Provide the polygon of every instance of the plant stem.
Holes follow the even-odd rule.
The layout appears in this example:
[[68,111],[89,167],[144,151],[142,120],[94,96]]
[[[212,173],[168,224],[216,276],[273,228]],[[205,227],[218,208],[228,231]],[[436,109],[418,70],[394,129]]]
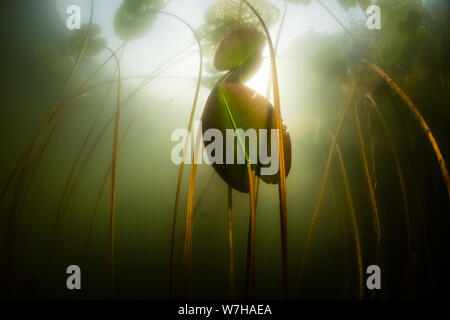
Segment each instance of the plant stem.
[[365,97],[368,99],[375,110],[382,124],[389,142],[394,159],[398,175],[402,194],[403,205],[405,214],[405,220],[407,229],[408,239],[408,247],[411,255],[413,251],[413,238],[411,226],[411,222],[409,214],[409,208],[407,199],[406,188],[404,180],[403,173],[398,154],[388,125],[384,117],[373,98],[369,93]]
[[247,0],[243,0],[246,4],[257,17],[261,24],[266,34],[267,39],[270,51],[271,60],[274,103],[275,114],[276,118],[276,127],[279,133],[278,138],[279,174],[279,189],[280,211],[281,239],[282,265],[282,273],[283,295],[286,299],[288,296],[288,281],[287,234],[287,212],[286,189],[285,162],[284,156],[283,131],[278,80],[275,49],[274,48],[270,33],[264,21],[260,15],[252,5]]
[[438,162],[443,178],[444,182],[446,186],[448,195],[450,200],[450,180],[448,170],[446,164],[439,147],[428,125],[418,109],[408,96],[392,79],[392,78],[379,67],[366,59],[362,61],[368,66],[390,85],[390,86],[400,97],[404,101],[411,111],[416,119],[419,123],[421,127],[428,139],[432,147]]
[[361,153],[366,181],[368,186],[374,223],[375,232],[377,237],[377,259],[381,269],[383,265],[383,256],[382,251],[383,243],[382,238],[381,225],[376,198],[370,173],[367,160],[366,151],[365,145],[360,123],[358,109],[358,105],[355,103],[354,107],[357,126],[360,143]]
[[[83,260],[82,261],[82,266],[85,266],[86,264],[90,242],[92,238],[95,219],[97,215],[98,210],[101,198],[109,176],[110,176],[112,167],[110,166],[107,171],[103,179],[99,193],[98,193],[90,223],[89,228],[88,235],[85,247]],[[119,146],[119,151],[128,135],[138,116],[139,112],[135,112],[135,114],[124,132],[123,136],[120,141]]]
[[201,126],[198,129],[195,145],[194,153],[192,157],[192,163],[191,167],[190,176],[188,196],[186,217],[185,234],[184,266],[184,296],[185,300],[189,295],[190,281],[192,250],[193,218],[194,218],[193,212],[195,191],[196,178],[197,166],[197,156],[201,141]]
[[232,207],[232,187],[228,184],[228,211],[227,209],[228,215],[228,238],[229,260],[229,298],[232,299],[235,297],[235,285],[234,262],[234,255],[233,236]]
[[330,149],[325,170],[324,178],[323,179],[320,192],[318,201],[316,205],[311,224],[308,233],[300,268],[298,274],[298,278],[300,281],[303,274],[306,259],[309,252],[310,243],[312,238],[312,233],[313,233],[318,216],[323,200],[330,169],[333,156],[337,141],[343,125],[343,123],[349,108],[354,98],[355,92],[356,94],[357,85],[356,85],[349,99],[349,100],[344,108],[339,120],[338,125],[334,134],[333,140]]
[[35,148],[38,143],[41,136],[46,128],[56,109],[58,104],[64,93],[68,87],[77,69],[83,55],[89,39],[89,35],[91,30],[94,12],[94,0],[91,0],[91,10],[90,15],[89,26],[86,35],[79,53],[77,58],[72,69],[65,82],[62,88],[59,92],[53,104],[47,114],[46,117],[35,135],[30,145],[25,152],[23,156],[19,161],[19,163],[12,172],[8,178],[6,183],[0,195],[0,203],[2,202],[11,183],[14,178],[20,167],[22,167],[21,174],[19,178],[20,182],[23,178],[28,165],[29,160]]
[[349,206],[352,224],[355,243],[355,247],[357,256],[358,273],[359,285],[359,298],[361,301],[364,297],[364,281],[362,256],[360,239],[358,226],[352,198],[346,170],[341,152],[338,144],[336,144],[336,148],[339,161],[343,177],[344,183],[347,199],[348,206]]
[[[195,38],[199,49],[199,65],[197,82],[187,129],[188,133],[183,150],[183,159],[180,165],[177,182],[177,187],[176,191],[174,208],[172,221],[170,251],[170,259],[169,263],[170,267],[169,272],[169,295],[172,299],[173,295],[174,276],[175,268],[174,257],[176,228],[178,208],[184,168],[184,158],[186,155],[188,144],[190,141],[191,132],[196,108],[200,89],[203,69],[203,57],[202,48],[200,40],[192,26],[184,20],[177,16],[166,12],[159,12],[173,17],[177,19],[187,26],[191,31]],[[186,271],[187,260],[185,262],[185,272],[190,272],[190,260],[189,262],[189,266]],[[192,169],[195,175],[196,165],[192,163]],[[194,183],[193,188],[195,185],[195,177],[193,179]],[[188,286],[189,279],[187,280],[187,288]],[[189,235],[185,235],[186,238]],[[190,253],[190,247],[189,249],[189,255]],[[192,171],[191,176],[192,178]]]
[[115,116],[115,120],[113,142],[111,166],[111,178],[110,201],[110,218],[109,241],[109,256],[110,270],[111,292],[113,298],[114,296],[114,284],[115,246],[115,218],[116,214],[117,178],[118,156],[119,136],[120,125],[121,105],[121,77],[120,62],[114,52],[108,48],[109,51],[113,54],[117,64],[118,75],[117,94],[117,103]]
[[[287,13],[287,0],[283,0],[283,12],[282,16],[278,30],[275,42],[275,48],[274,46],[275,55],[277,55],[278,48],[281,37],[282,32],[284,25]],[[269,77],[268,84],[265,97],[267,98],[265,99],[270,99],[270,95],[272,87],[272,76],[270,73]]]

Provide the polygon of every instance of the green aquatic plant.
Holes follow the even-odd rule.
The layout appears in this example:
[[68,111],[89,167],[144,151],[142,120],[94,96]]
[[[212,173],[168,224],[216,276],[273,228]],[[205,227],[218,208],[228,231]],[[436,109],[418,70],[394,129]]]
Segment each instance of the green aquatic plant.
[[256,30],[246,29],[239,29],[229,34],[220,45],[214,58],[214,65],[217,70],[230,72],[223,81],[226,82],[233,82],[246,83],[259,69],[263,60],[262,55],[262,51],[265,45],[266,40],[264,35]]
[[233,230],[233,216],[232,193],[232,189],[231,185],[228,185],[228,203],[227,201],[228,206],[227,210],[228,216],[228,239],[229,261],[229,296],[232,300],[235,296],[235,274],[234,253]]
[[411,111],[415,118],[419,123],[423,131],[430,143],[432,147],[439,165],[444,182],[447,189],[448,195],[450,199],[450,180],[448,171],[446,163],[436,140],[427,123],[423,117],[419,110],[404,91],[378,66],[368,60],[364,60],[363,62],[389,84],[390,87],[395,91],[408,107]]
[[[206,103],[202,116],[202,124],[203,133],[210,129],[218,129],[225,138],[227,129],[241,129],[245,131],[249,129],[261,130],[262,129],[268,130],[267,145],[268,150],[272,149],[271,142],[271,135],[269,130],[276,128],[274,109],[272,105],[263,97],[251,89],[241,84],[227,82],[220,85],[212,91]],[[252,170],[266,182],[275,182],[278,175],[264,175],[260,176],[260,171],[261,167],[266,166],[259,162],[255,163],[250,162],[250,145],[246,144],[242,136],[238,134],[238,140],[234,147],[234,155],[243,150],[246,162],[247,163],[230,165],[219,163],[213,163],[213,167],[220,176],[230,185],[235,189],[242,192],[250,192],[247,168],[249,162],[252,166]],[[287,164],[287,172],[289,172],[291,163],[290,152],[290,139],[285,127],[282,133],[283,137],[283,144],[288,151],[285,156],[285,161]],[[223,157],[227,159],[227,149],[225,145],[222,147]],[[257,137],[257,144],[259,147],[261,137]],[[205,142],[207,148],[213,141]]]
[[[203,38],[203,42],[206,54],[210,53],[214,55],[218,47],[227,36],[233,32],[240,29],[248,29],[252,30],[263,31],[262,25],[257,17],[247,5],[242,0],[219,0],[208,9],[205,14],[205,23],[198,28],[199,36]],[[273,4],[266,0],[251,0],[250,3],[258,12],[268,27],[272,26],[278,21],[280,13],[278,8]]]
[[360,145],[361,156],[366,180],[369,192],[370,198],[371,207],[373,216],[373,223],[377,240],[376,239],[377,247],[377,261],[380,267],[383,267],[384,264],[383,259],[383,251],[382,226],[380,218],[379,213],[376,197],[374,189],[374,185],[370,174],[367,157],[366,148],[360,122],[358,108],[358,104],[354,102],[354,108],[358,134]]
[[[38,191],[57,186],[54,180],[46,181],[46,160],[57,157],[61,150],[54,147],[55,141],[83,112],[78,102],[96,107],[70,163],[56,207],[56,217],[50,221],[50,245],[46,268],[48,281],[52,271],[49,267],[62,252],[55,249],[65,245],[75,249],[63,255],[77,261],[76,225],[84,221],[78,195],[89,167],[102,151],[108,132],[112,132],[112,152],[108,151],[108,163],[103,176],[86,224],[87,238],[81,233],[82,270],[88,266],[88,253],[92,246],[103,197],[108,189],[107,241],[111,288],[114,288],[115,253],[116,198],[126,186],[117,180],[118,160],[127,155],[120,150],[140,116],[138,109],[124,128],[133,97],[155,79],[185,79],[196,83],[187,129],[191,137],[194,118],[200,111],[204,132],[195,132],[194,158],[201,148],[201,134],[212,127],[224,133],[226,129],[279,129],[279,173],[268,176],[261,174],[263,164],[251,161],[251,149],[246,144],[246,137],[237,134],[233,152],[244,154],[244,162],[232,165],[212,164],[210,176],[203,185],[200,168],[194,163],[190,168],[187,197],[186,218],[182,236],[176,234],[177,214],[184,205],[183,185],[184,161],[179,167],[170,235],[169,270],[169,297],[175,297],[176,259],[183,249],[183,298],[200,294],[193,270],[197,268],[197,235],[209,220],[201,220],[203,212],[215,207],[202,207],[199,203],[216,200],[209,191],[220,184],[212,178],[218,175],[227,189],[226,202],[217,203],[220,223],[211,227],[224,231],[219,243],[226,249],[222,273],[228,277],[224,290],[230,298],[241,297],[239,281],[243,280],[243,298],[275,294],[277,270],[280,266],[283,297],[290,297],[296,289],[305,297],[319,274],[316,265],[310,282],[303,276],[305,267],[311,260],[318,264],[338,259],[338,269],[326,275],[334,275],[337,288],[332,288],[332,281],[314,291],[343,297],[376,298],[382,295],[364,291],[364,265],[376,261],[384,267],[383,278],[389,289],[382,296],[391,297],[401,287],[410,296],[416,296],[416,287],[424,286],[416,276],[435,262],[427,257],[432,243],[427,234],[444,221],[435,210],[443,199],[442,191],[450,196],[448,173],[446,165],[445,116],[436,115],[437,106],[445,106],[448,99],[448,66],[444,59],[449,50],[441,26],[447,23],[437,19],[427,4],[417,2],[374,0],[337,0],[343,9],[360,8],[359,20],[351,18],[343,23],[324,1],[317,1],[345,30],[334,34],[309,33],[298,41],[299,53],[277,55],[291,5],[313,3],[308,0],[287,0],[279,2],[281,10],[267,0],[224,0],[216,2],[206,13],[204,21],[195,31],[185,20],[160,10],[170,1],[152,0],[124,0],[114,15],[114,31],[123,42],[111,51],[93,19],[79,30],[68,32],[64,58],[76,63],[56,100],[3,186],[1,200],[6,231],[2,251],[2,274],[12,286],[22,276],[19,264],[26,261],[26,250],[33,250],[30,236],[47,232],[40,225],[35,227],[31,220],[45,221],[45,212],[37,216]],[[129,41],[136,40],[150,32],[159,14],[170,15],[186,23],[196,40],[165,61],[149,74],[124,77],[119,74],[123,53]],[[292,179],[290,198],[297,200],[289,203],[295,225],[290,220],[289,252],[304,244],[299,259],[289,259],[289,269],[300,263],[298,277],[303,280],[296,288],[288,280],[288,248],[286,180],[292,166],[307,179]],[[302,158],[292,154],[291,138],[282,121],[277,62],[290,69],[282,99],[289,111],[285,120],[307,119],[290,129]],[[278,187],[281,250],[272,250],[273,256],[269,256],[269,246],[279,245],[275,238],[278,226],[267,218],[268,190],[261,181]],[[195,53],[200,59],[198,78],[168,76],[162,73]],[[383,31],[364,30],[365,8],[370,4],[385,5],[389,14],[383,14]],[[265,98],[245,83],[259,71],[263,60],[269,58],[271,63],[271,73]],[[324,147],[325,165],[306,167],[301,161],[309,157],[314,162]],[[255,281],[268,270],[275,275],[266,286]],[[202,103],[201,86],[209,89],[204,109],[198,110],[197,103]],[[242,229],[241,199],[245,199],[245,210],[251,209]],[[311,244],[317,239],[321,249],[338,250],[336,254],[317,250]],[[243,229],[246,261],[240,262]],[[304,214],[308,208],[313,208],[311,226]],[[391,282],[396,272],[403,272],[403,281]],[[263,251],[263,264],[259,259],[259,242],[262,237]],[[111,116],[102,113],[110,104],[115,106]],[[348,111],[355,106],[355,118],[348,122]],[[124,86],[127,80],[139,80],[138,86]],[[91,59],[104,50],[106,60]],[[276,26],[274,42],[269,32],[270,26]],[[112,59],[117,69],[104,70]],[[329,199],[326,192],[331,178],[333,186]],[[271,57],[261,54],[268,43]],[[420,142],[432,144],[426,153]],[[152,214],[157,211],[165,212],[152,204]],[[402,156],[413,154],[407,164]],[[395,253],[398,260],[391,260],[395,249],[403,249]],[[306,243],[301,243],[304,224]],[[187,138],[182,155],[189,157],[186,146]],[[325,133],[333,130],[331,142]],[[337,243],[323,240],[333,239],[337,232]],[[324,176],[318,182],[315,171]],[[117,88],[116,98],[108,97]],[[61,231],[70,226],[70,234]],[[304,129],[315,126],[314,132]],[[205,148],[213,142],[204,141]],[[20,243],[23,230],[25,242]],[[78,78],[77,70],[85,73]],[[292,162],[293,155],[300,161]],[[394,229],[399,235],[391,236]]]
[[163,6],[163,0],[124,0],[116,12],[114,19],[114,28],[117,35],[124,40],[134,40],[146,34],[152,27],[157,16],[157,11]]
[[[271,107],[262,97],[256,99],[257,105],[266,106],[261,111],[262,118],[258,120],[252,118],[247,115],[242,119],[236,118],[236,113],[246,109],[258,112],[258,108],[252,105],[249,94],[254,96],[254,92],[238,84],[234,85],[229,82],[221,83],[228,80],[239,81],[243,74],[248,73],[249,68],[252,74],[260,62],[262,49],[263,37],[260,33],[245,29],[241,29],[231,33],[221,42],[214,59],[214,65],[220,70],[229,71],[220,80],[210,95],[201,118],[205,128],[211,127],[224,129],[228,127],[235,130],[246,122],[255,120],[255,124],[249,123],[249,128],[274,128],[283,133],[278,135],[279,170],[278,179],[280,187],[280,218],[282,229],[283,284],[285,295],[287,295],[287,246],[286,201],[285,182],[286,174],[284,146],[285,141],[289,141],[286,148],[290,148],[290,140],[282,125],[279,102],[279,93],[273,45],[267,27],[259,14],[248,2],[244,2],[258,19],[264,30],[271,50],[271,61],[273,70],[275,108]],[[242,142],[239,137],[239,144],[245,155],[245,165],[236,167],[237,171],[225,166],[212,166],[225,181],[235,188],[250,194],[250,208],[245,295],[250,298],[253,296],[255,260],[255,227],[256,205],[255,170],[250,162],[248,155]],[[190,175],[185,229],[184,276],[185,280],[184,295],[188,296],[190,279],[194,201],[197,164],[193,161]],[[177,187],[174,217],[177,211],[182,172],[184,161],[182,161],[180,169]],[[173,273],[174,222],[172,228],[171,271]],[[199,134],[196,139],[194,154],[197,154]],[[286,154],[290,161],[290,150]],[[268,178],[267,182],[278,182]],[[191,125],[193,112],[189,122]],[[190,133],[190,124],[187,131]],[[186,151],[186,144],[183,150]],[[237,73],[237,77],[232,76]]]

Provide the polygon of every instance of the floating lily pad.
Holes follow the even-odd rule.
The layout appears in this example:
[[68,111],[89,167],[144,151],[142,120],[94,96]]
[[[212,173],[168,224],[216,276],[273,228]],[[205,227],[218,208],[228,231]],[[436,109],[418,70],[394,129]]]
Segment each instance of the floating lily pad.
[[231,70],[245,65],[246,63],[255,64],[259,63],[265,44],[266,38],[262,33],[256,30],[244,29],[240,29],[233,32],[226,38],[222,42],[216,52],[214,59],[214,64],[217,69],[222,71]]
[[[250,88],[238,83],[223,83],[213,90],[208,99],[202,115],[202,129],[204,134],[209,129],[217,129],[222,133],[223,139],[223,164],[219,163],[213,163],[212,165],[215,170],[222,178],[226,182],[234,188],[242,192],[249,192],[248,174],[245,162],[240,164],[236,160],[236,156],[245,144],[245,151],[246,159],[249,159],[250,151],[249,145],[243,136],[234,139],[234,159],[233,164],[226,164],[227,153],[226,142],[228,138],[226,134],[226,129],[241,129],[245,132],[249,129],[255,129],[257,133],[256,138],[257,143],[256,148],[258,159],[252,159],[252,167],[259,176],[262,165],[259,161],[259,129],[267,129],[269,134],[267,139],[270,156],[270,129],[276,129],[274,109],[270,102]],[[291,160],[291,144],[289,135],[284,129],[283,133],[285,153],[286,173],[289,172]],[[276,174],[272,176],[262,176],[263,181],[270,183],[276,183],[279,176]],[[204,141],[205,147],[214,142],[214,138],[213,141]]]
[[157,10],[159,10],[162,4],[162,0],[125,0],[118,9],[115,15],[114,22],[114,28],[117,36],[124,40],[130,40],[138,38],[144,35],[150,30],[157,15]]
[[[106,38],[102,37],[98,37],[101,31],[101,27],[97,24],[93,24],[89,33],[88,41],[83,54],[85,56],[94,56],[100,53],[104,49],[107,44]],[[89,24],[83,24],[80,29],[76,29],[71,31],[69,35],[68,42],[68,48],[70,53],[74,55],[78,55],[84,43],[87,33],[89,29]]]

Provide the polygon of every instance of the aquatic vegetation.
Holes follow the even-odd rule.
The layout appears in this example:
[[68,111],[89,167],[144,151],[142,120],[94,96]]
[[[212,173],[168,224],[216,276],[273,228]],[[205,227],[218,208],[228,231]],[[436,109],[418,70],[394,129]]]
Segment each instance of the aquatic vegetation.
[[[191,6],[202,8],[203,19],[190,7],[175,0],[124,0],[107,9],[93,0],[89,2],[89,19],[81,28],[48,36],[60,45],[50,45],[40,37],[29,36],[6,43],[4,55],[30,69],[15,76],[12,65],[6,68],[10,83],[5,83],[5,104],[15,107],[2,110],[2,142],[9,154],[2,158],[0,211],[0,293],[6,296],[22,295],[30,289],[36,297],[62,295],[59,272],[67,263],[80,265],[86,277],[86,297],[229,298],[345,298],[371,299],[426,296],[438,287],[437,296],[445,294],[447,285],[437,275],[449,265],[442,253],[448,251],[450,181],[448,171],[449,64],[445,59],[450,52],[448,30],[450,6],[444,1],[322,0],[217,0],[208,8],[202,2]],[[382,31],[366,28],[366,8],[373,3],[383,8]],[[170,162],[170,132],[181,126],[187,134],[177,147],[183,160]],[[368,266],[375,264],[382,268],[382,290],[370,291],[366,284]],[[54,63],[47,80],[42,71]],[[331,25],[317,25],[325,18]],[[195,161],[199,156],[207,165]],[[299,31],[291,27],[299,22]]]

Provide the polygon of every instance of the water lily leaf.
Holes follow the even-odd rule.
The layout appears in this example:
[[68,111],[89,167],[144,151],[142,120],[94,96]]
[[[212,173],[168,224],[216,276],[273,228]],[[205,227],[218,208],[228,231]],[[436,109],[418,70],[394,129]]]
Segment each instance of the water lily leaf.
[[[204,48],[204,54],[208,57],[215,54],[220,43],[232,32],[243,28],[248,29],[257,30],[263,33],[263,29],[259,20],[249,7],[242,0],[217,0],[206,12],[204,18],[205,23],[197,29],[197,33],[201,37]],[[256,10],[260,15],[268,28],[272,27],[279,19],[281,15],[279,8],[269,1],[265,0],[247,0]]]
[[[97,24],[93,24],[90,31],[88,41],[83,56],[94,56],[101,52],[105,48],[107,44],[106,38],[102,37],[98,37],[101,31],[101,27]],[[71,31],[69,35],[68,42],[68,48],[70,53],[74,55],[78,55],[81,49],[86,37],[86,35],[89,29],[89,24],[83,24],[80,29],[76,29]]]
[[[223,180],[234,188],[239,191],[249,193],[249,188],[248,175],[246,166],[246,162],[250,162],[257,175],[260,175],[260,170],[262,166],[259,156],[259,147],[261,137],[259,133],[260,128],[268,130],[267,145],[268,150],[262,150],[271,155],[270,134],[270,129],[276,129],[274,109],[270,102],[250,88],[238,83],[223,83],[212,91],[206,103],[202,116],[202,129],[204,134],[209,129],[218,129],[221,133],[223,138],[222,149],[222,163],[219,162],[220,158],[210,160],[217,160],[212,165],[216,172],[221,176]],[[242,129],[243,133],[234,138],[233,143],[233,148],[228,149],[230,153],[232,149],[234,153],[234,162],[227,165],[227,140],[231,138],[226,133],[226,129]],[[289,172],[291,160],[291,144],[289,134],[284,130],[283,134],[285,151],[286,172]],[[255,135],[252,147],[256,149],[257,158],[252,157],[251,147],[249,143],[249,138],[244,136],[248,129],[255,129]],[[263,181],[270,183],[276,183],[278,175],[260,177],[264,177]],[[237,156],[240,152],[245,155],[245,162],[237,163]],[[210,139],[204,138],[205,148],[215,141],[214,138]],[[218,154],[214,153],[213,157]],[[244,154],[241,150],[245,150]]]
[[216,52],[214,59],[214,64],[217,69],[222,71],[235,69],[242,66],[248,62],[255,64],[255,62],[259,63],[259,58],[261,58],[262,52],[265,45],[266,37],[259,31],[248,29],[238,29],[227,36],[222,42]]
[[144,35],[150,30],[157,15],[157,10],[159,10],[163,2],[162,0],[125,0],[118,9],[115,15],[114,22],[114,28],[117,36],[124,40],[129,40],[136,39]]

